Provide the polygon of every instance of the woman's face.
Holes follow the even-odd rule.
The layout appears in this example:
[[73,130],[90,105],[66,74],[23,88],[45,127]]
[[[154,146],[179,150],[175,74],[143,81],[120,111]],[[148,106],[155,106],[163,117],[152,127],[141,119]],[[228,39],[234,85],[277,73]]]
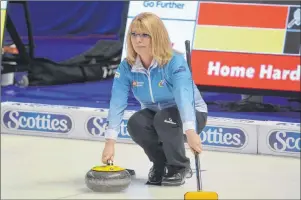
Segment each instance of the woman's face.
[[133,29],[131,32],[131,42],[133,46],[134,49],[138,55],[150,55],[151,53],[151,39],[150,35]]

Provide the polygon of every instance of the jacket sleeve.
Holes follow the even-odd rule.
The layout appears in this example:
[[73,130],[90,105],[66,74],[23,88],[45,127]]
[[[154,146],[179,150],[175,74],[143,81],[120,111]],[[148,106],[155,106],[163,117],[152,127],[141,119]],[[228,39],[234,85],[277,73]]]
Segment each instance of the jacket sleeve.
[[106,129],[105,135],[105,139],[112,139],[116,140],[120,131],[120,126],[124,114],[124,110],[126,109],[128,102],[128,95],[130,87],[130,82],[128,76],[129,71],[128,70],[125,61],[120,64],[115,73],[115,75],[111,92],[111,97],[109,111],[107,120],[108,124],[107,131]]
[[195,106],[194,97],[193,82],[190,70],[186,61],[183,57],[179,56],[172,59],[169,66],[170,70],[170,75],[173,87],[172,86],[172,91],[179,111],[183,125],[183,128],[184,134],[186,130],[191,129],[196,130],[196,123]]

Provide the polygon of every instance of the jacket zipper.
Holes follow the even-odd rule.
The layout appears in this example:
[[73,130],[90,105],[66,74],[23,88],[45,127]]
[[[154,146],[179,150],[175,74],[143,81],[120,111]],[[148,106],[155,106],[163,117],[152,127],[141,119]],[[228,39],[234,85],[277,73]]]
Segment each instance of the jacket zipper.
[[153,95],[151,83],[150,75],[151,69],[147,71],[147,74],[149,83],[149,87],[151,99],[154,104],[155,102]]

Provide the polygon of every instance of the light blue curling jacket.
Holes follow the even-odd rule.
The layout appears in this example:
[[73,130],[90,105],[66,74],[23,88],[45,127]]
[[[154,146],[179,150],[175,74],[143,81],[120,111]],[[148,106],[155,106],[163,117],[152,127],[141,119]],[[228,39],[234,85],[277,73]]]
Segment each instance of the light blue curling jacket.
[[128,95],[130,90],[132,91],[134,96],[141,104],[141,109],[148,108],[152,110],[157,111],[168,107],[177,106],[182,120],[184,134],[187,129],[196,129],[195,109],[201,112],[207,112],[207,106],[195,84],[193,83],[190,71],[187,62],[182,54],[175,53],[169,63],[162,67],[158,66],[156,61],[153,61],[148,70],[144,68],[139,57],[137,59],[134,65],[130,66],[125,59],[119,65],[114,78],[112,90],[108,117],[107,120],[109,124],[105,133],[105,139],[117,139],[120,130],[120,126],[124,112],[127,106]]

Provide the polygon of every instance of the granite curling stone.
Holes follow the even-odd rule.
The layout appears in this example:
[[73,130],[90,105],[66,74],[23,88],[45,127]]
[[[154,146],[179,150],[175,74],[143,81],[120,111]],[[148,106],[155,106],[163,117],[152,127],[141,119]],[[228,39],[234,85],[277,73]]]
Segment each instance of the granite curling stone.
[[95,192],[120,192],[128,188],[131,183],[131,182],[132,177],[130,176],[135,174],[134,170],[129,170],[122,168],[118,166],[114,166],[111,162],[107,165],[103,166],[96,166],[91,169],[86,173],[85,180],[86,186],[91,190]]

